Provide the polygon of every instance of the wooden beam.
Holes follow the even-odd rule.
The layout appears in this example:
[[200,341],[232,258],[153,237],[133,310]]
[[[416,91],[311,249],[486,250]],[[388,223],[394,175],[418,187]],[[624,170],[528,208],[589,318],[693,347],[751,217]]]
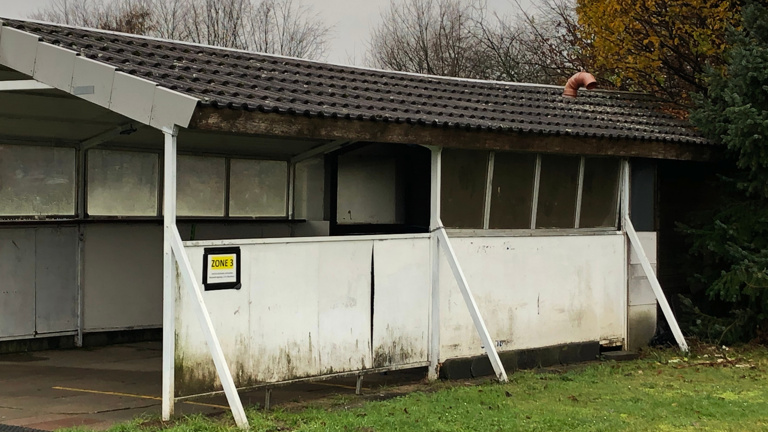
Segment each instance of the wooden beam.
[[587,155],[608,155],[612,156],[703,161],[715,159],[721,152],[716,146],[685,144],[644,140],[593,138],[484,130],[471,130],[378,121],[331,118],[312,118],[296,115],[266,113],[205,107],[198,107],[190,124],[190,129],[257,135],[267,135],[283,137],[392,143],[488,150]]

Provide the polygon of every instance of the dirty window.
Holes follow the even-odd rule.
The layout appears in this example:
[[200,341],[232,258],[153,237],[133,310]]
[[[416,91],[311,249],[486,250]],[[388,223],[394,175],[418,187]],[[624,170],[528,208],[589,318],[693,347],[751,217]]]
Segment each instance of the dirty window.
[[226,185],[226,160],[222,158],[189,156],[179,156],[177,162],[177,215],[182,216],[225,216]]
[[541,165],[540,182],[537,211],[536,228],[574,228],[579,173],[580,157],[573,156],[543,155],[541,159]]
[[76,155],[74,149],[66,148],[0,145],[0,216],[75,215],[76,179]]
[[615,227],[617,214],[620,165],[618,159],[604,158],[585,158],[585,164],[580,221],[579,227],[584,228]]
[[441,218],[444,226],[454,228],[483,228],[485,192],[489,152],[468,150],[444,149],[442,153]]
[[158,155],[153,153],[131,152],[104,150],[90,150],[87,155],[87,207],[89,216],[156,216],[158,212]]
[[287,162],[282,161],[249,160],[237,159],[232,159],[230,169],[230,216],[237,217],[286,217],[286,212],[288,171]]
[[319,157],[296,163],[295,170],[294,205],[294,217],[298,219],[315,220],[323,220],[324,204],[324,184],[325,178],[324,157]]
[[500,153],[496,153],[495,157],[492,183],[489,228],[494,229],[529,229],[531,225],[531,217],[535,172],[536,154]]

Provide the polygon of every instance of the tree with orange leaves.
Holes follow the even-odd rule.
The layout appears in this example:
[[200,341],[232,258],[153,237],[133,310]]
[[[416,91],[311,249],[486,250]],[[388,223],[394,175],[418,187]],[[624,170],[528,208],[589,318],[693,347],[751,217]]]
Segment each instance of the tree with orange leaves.
[[645,91],[655,94],[679,105],[689,106],[691,94],[706,91],[703,75],[709,65],[719,69],[723,63],[723,55],[727,47],[726,32],[729,27],[737,27],[740,20],[741,0],[577,0],[577,11],[583,39],[603,79],[608,79],[619,89]]

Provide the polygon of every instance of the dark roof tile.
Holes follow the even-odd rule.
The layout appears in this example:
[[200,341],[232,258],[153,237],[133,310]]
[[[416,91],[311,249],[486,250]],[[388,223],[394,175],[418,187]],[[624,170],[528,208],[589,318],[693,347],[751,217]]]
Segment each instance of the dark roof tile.
[[201,104],[224,109],[247,110],[294,115],[408,123],[443,128],[506,130],[544,134],[651,140],[701,144],[707,143],[687,123],[659,111],[655,99],[649,95],[599,91],[581,91],[577,99],[564,98],[560,87],[468,80],[373,70],[192,44],[48,24],[4,19],[4,24],[36,35],[46,42],[71,49],[87,57],[113,66],[124,72],[151,80],[159,85],[199,99]]

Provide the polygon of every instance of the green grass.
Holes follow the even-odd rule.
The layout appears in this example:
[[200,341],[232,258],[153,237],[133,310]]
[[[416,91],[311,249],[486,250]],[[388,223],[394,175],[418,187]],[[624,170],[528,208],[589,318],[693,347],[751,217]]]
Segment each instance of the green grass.
[[[422,386],[418,392],[380,402],[362,402],[358,399],[338,398],[295,409],[269,412],[249,410],[248,415],[254,430],[277,431],[421,431],[672,431],[701,430],[724,431],[768,430],[768,351],[764,348],[724,351],[701,349],[689,358],[678,357],[674,351],[648,351],[641,360],[620,363],[604,362],[562,370],[538,371],[520,371],[510,375],[510,382],[506,384],[487,382],[448,382]],[[228,431],[233,429],[231,417],[212,419],[196,416],[166,426],[169,431]],[[141,427],[133,423],[112,429],[113,432],[156,431],[162,426]]]

